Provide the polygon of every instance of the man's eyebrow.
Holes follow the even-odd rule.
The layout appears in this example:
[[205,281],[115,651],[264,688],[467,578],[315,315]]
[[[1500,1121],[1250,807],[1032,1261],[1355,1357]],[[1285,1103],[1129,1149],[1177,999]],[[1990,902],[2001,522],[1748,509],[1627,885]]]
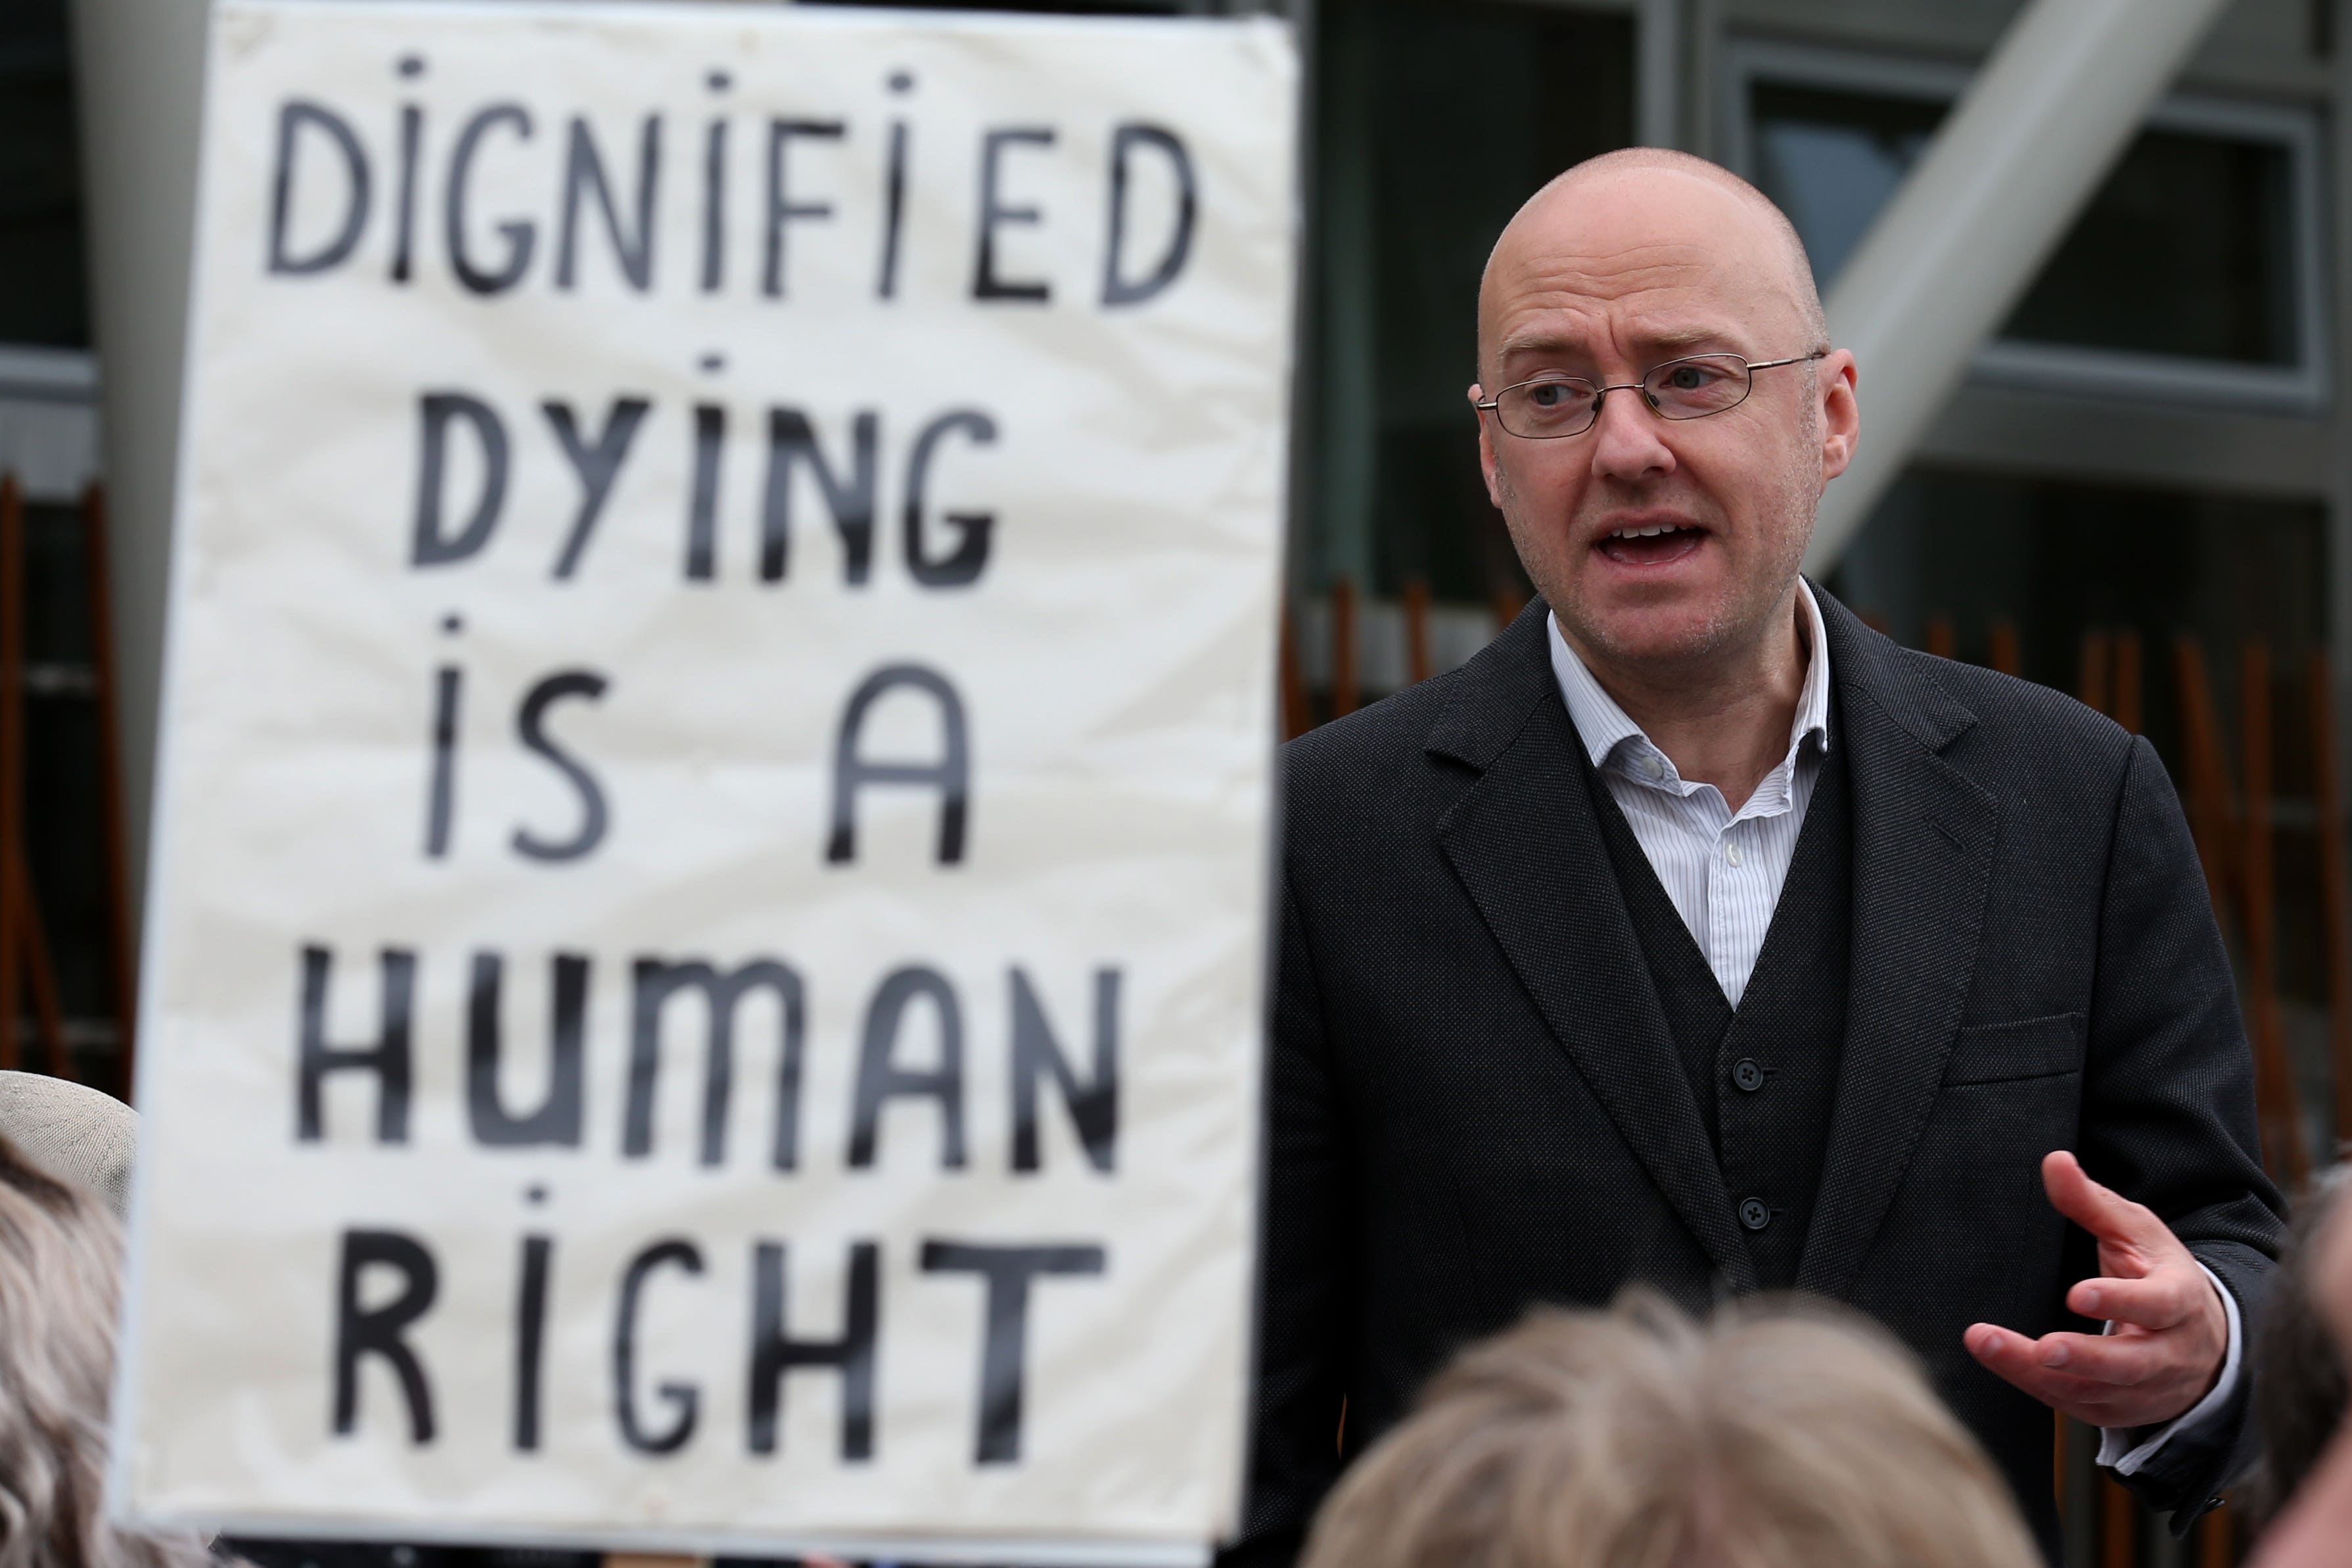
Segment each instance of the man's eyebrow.
[[1559,354],[1572,354],[1588,351],[1586,343],[1580,340],[1549,333],[1536,332],[1508,338],[1499,346],[1498,354],[1506,358],[1532,353]]
[[1696,324],[1639,333],[1639,340],[1652,350],[1669,354],[1684,351],[1724,347],[1732,342],[1735,334],[1724,326]]
[[[1656,362],[1693,352],[1730,348],[1738,334],[1726,325],[1698,323],[1637,331],[1632,335]],[[1591,344],[1585,340],[1540,330],[1507,338],[1497,348],[1498,358],[1507,361],[1532,355],[1573,356],[1591,353]]]

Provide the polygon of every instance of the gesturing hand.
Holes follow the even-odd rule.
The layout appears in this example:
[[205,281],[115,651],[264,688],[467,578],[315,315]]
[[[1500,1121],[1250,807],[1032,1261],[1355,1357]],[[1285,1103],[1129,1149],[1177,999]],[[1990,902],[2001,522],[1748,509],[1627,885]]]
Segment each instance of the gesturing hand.
[[1983,1364],[2011,1384],[2070,1416],[2098,1426],[2126,1428],[2169,1421],[2191,1409],[2216,1384],[2227,1352],[2229,1321],[2216,1288],[2182,1244],[2155,1213],[2090,1180],[2071,1152],[2047,1154],[2041,1170],[2052,1205],[2097,1238],[2100,1277],[2079,1281],[2067,1294],[2069,1309],[2085,1317],[2113,1321],[2116,1330],[2105,1336],[2057,1331],[2034,1340],[1989,1323],[1973,1324],[1964,1334],[1968,1348]]

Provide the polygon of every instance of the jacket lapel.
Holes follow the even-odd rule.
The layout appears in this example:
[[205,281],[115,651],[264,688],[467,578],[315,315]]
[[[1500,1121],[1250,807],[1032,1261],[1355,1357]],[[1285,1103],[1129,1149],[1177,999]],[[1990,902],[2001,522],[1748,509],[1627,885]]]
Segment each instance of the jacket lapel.
[[1620,891],[1583,775],[1589,763],[1551,678],[1544,605],[1538,600],[1482,656],[1483,670],[1466,671],[1454,703],[1432,731],[1427,749],[1471,764],[1481,775],[1442,817],[1437,829],[1443,850],[1544,1020],[1663,1194],[1734,1291],[1755,1288],[1754,1268]]
[[1972,979],[1999,825],[1998,802],[1938,754],[1976,721],[1912,656],[1904,655],[1816,587],[1826,627],[1848,758],[1853,818],[1852,950],[1846,1032],[1822,1182],[1799,1270],[1798,1288],[1834,1297],[1845,1293],[1900,1187],[1941,1080]]

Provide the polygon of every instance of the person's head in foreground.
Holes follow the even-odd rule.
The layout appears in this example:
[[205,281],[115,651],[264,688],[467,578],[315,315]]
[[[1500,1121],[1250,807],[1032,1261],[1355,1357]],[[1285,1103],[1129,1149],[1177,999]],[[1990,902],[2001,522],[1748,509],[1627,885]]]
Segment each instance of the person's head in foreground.
[[1712,669],[1744,668],[1762,651],[1775,662],[1797,658],[1792,594],[1823,489],[1851,460],[1859,427],[1853,355],[1832,348],[1810,267],[1794,228],[1769,200],[1735,174],[1684,153],[1637,148],[1589,160],[1554,180],[1524,204],[1493,247],[1478,297],[1478,382],[1471,387],[1489,495],[1505,517],[1519,557],[1578,654],[1608,682],[1688,681]]
[[1811,1305],[1728,1309],[1701,1326],[1649,1291],[1632,1290],[1610,1312],[1542,1312],[1465,1352],[1431,1384],[1415,1414],[1370,1449],[1334,1490],[1313,1531],[1305,1568],[2022,1568],[2040,1561],[2002,1481],[1974,1441],[1941,1405],[1906,1353],[1874,1327]]
[[2346,1176],[2341,1169],[2321,1176],[2295,1205],[2293,1225],[2252,1351],[2252,1415],[2262,1435],[2263,1455],[2254,1506],[2258,1518],[2274,1518],[2305,1482],[2345,1418],[2347,1406],[2347,1369],[2314,1290],[2315,1245],[2339,1206]]
[[202,1542],[191,1533],[151,1538],[118,1530],[104,1518],[103,1488],[122,1248],[121,1230],[96,1194],[42,1172],[0,1136],[0,1568],[196,1568],[211,1561]]
[[[2254,1559],[2256,1568],[2344,1568],[2352,1563],[2352,1422],[2338,1417],[2334,1434],[2301,1479]],[[2332,1202],[2301,1250],[2296,1268],[2325,1333],[2332,1342],[2339,1365],[2352,1363],[2352,1211],[2339,1199]]]

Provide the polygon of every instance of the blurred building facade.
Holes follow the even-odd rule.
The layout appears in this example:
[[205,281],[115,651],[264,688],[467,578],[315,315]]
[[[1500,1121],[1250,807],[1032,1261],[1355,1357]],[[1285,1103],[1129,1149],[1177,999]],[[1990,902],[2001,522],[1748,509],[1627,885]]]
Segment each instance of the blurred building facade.
[[[2144,660],[2131,705],[2179,780],[2197,760],[2176,657],[2185,633],[2208,655],[2221,732],[2241,732],[2243,648],[2261,638],[2272,662],[2277,976],[2309,1149],[2335,1146],[2332,1079],[2321,828],[2346,803],[2322,799],[2305,678],[2309,655],[2326,654],[2339,718],[2352,676],[2352,0],[2234,0],[1974,369],[1832,576],[1832,587],[1895,636],[2076,690],[2094,645],[2115,708],[2114,657],[2134,637]],[[1301,30],[1308,92],[1292,599],[1297,670],[1313,714],[1325,715],[1468,658],[1528,590],[1480,483],[1469,409],[1476,279],[1493,237],[1528,192],[1579,158],[1629,143],[1676,144],[1741,170],[1784,205],[1806,239],[1824,291],[2022,4],[2011,0],[1045,0],[1026,10],[1286,14]],[[93,247],[70,0],[14,0],[0,11],[0,467],[26,495],[25,602],[26,679],[27,849],[79,1066],[110,1084],[120,1032],[108,978],[100,745],[81,506],[88,487],[141,456],[101,438],[105,363],[91,282]],[[129,679],[159,646],[153,618],[128,601],[120,637]],[[160,580],[161,537],[127,529],[117,543],[149,582]]]
[[[2231,659],[2250,636],[2268,638],[2283,683],[2319,647],[2352,675],[2352,361],[2340,323],[2352,310],[2352,67],[2347,0],[2235,0],[2078,221],[1833,574],[1832,587],[1900,638],[1989,660],[1999,635],[2029,676],[2073,689],[2086,633],[2137,631],[2148,656],[2142,722],[2179,773],[2186,763],[2167,651],[2188,631],[2213,652],[2224,725],[2236,721]],[[1299,664],[1322,711],[1342,661],[1367,698],[1403,683],[1411,663],[1402,604],[1426,595],[1431,661],[1441,669],[1473,652],[1527,587],[1479,481],[1469,412],[1475,279],[1494,235],[1528,190],[1581,156],[1635,142],[1679,144],[1743,171],[1784,205],[1806,239],[1825,290],[2021,5],[2013,0],[1053,0],[1024,9],[1161,12],[1276,9],[1298,23],[1308,59],[1308,147],[1294,571]],[[26,491],[30,850],[79,1042],[107,1047],[93,869],[91,658],[74,503],[102,473],[100,385],[68,0],[17,0],[0,20],[0,464]],[[2286,724],[2280,742],[2282,984],[2305,1038],[2326,986],[2315,931],[2313,767]],[[1352,661],[1334,658],[1329,596],[1343,583],[1354,599]],[[2314,1145],[2327,1146],[2321,1047],[2309,1046]]]
[[[2093,201],[1836,570],[1832,586],[1904,641],[1926,643],[1947,620],[1961,656],[1983,658],[2005,622],[2029,676],[2072,688],[2085,632],[2137,629],[2155,666],[2183,630],[2223,658],[2252,635],[2269,638],[2282,672],[2324,646],[2352,674],[2352,444],[2344,252],[2352,226],[2352,6],[2342,0],[2235,0]],[[1401,605],[1426,591],[1433,662],[1444,668],[1484,643],[1496,610],[1528,591],[1479,480],[1464,389],[1473,376],[1474,289],[1488,245],[1520,199],[1549,174],[1590,153],[1642,142],[1685,146],[1744,172],[1784,205],[1808,242],[1824,291],[2021,5],[2013,0],[1054,0],[1024,9],[1171,12],[1268,8],[1293,16],[1307,48],[1309,130],[1294,567],[1302,668],[1329,702],[1332,585],[1353,589],[1357,679],[1366,697],[1402,684],[1410,665]],[[104,1049],[100,972],[85,934],[93,929],[89,643],[72,504],[101,473],[100,397],[68,0],[17,0],[0,20],[0,463],[27,491],[31,849],[79,1040]],[[2290,935],[2312,929],[2316,889],[2296,887],[2317,805],[2290,738],[2282,753],[2279,812]],[[2183,763],[2170,682],[2149,676],[2143,723],[2179,770]],[[2318,1005],[2322,959],[2289,942],[2282,978],[2291,1004]],[[2228,721],[2237,688],[2216,679]]]

